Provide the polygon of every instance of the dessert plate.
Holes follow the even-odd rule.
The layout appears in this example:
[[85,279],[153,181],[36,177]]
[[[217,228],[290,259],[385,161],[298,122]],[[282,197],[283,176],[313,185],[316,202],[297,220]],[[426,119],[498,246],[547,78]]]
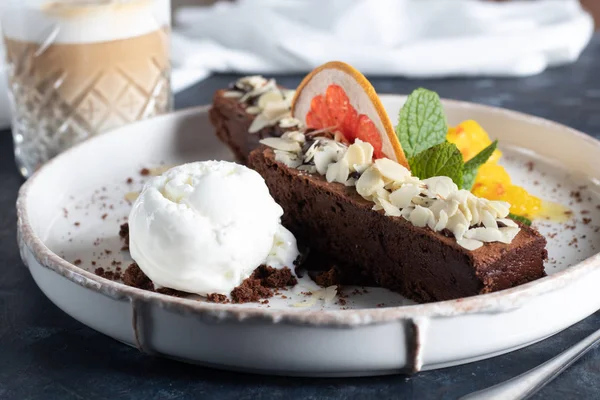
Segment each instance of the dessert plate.
[[[536,223],[548,240],[549,259],[546,265],[547,277],[512,289],[451,301],[417,305],[388,290],[369,288],[343,288],[335,299],[331,290],[313,290],[305,278],[299,287],[277,295],[264,304],[212,304],[198,298],[179,298],[142,290],[99,277],[93,271],[97,268],[113,271],[127,267],[128,253],[120,251],[119,226],[128,214],[131,200],[147,178],[139,172],[195,160],[232,159],[227,149],[216,140],[205,106],[133,124],[87,141],[56,157],[23,185],[17,203],[20,253],[39,287],[58,307],[88,326],[145,352],[214,367],[261,373],[308,376],[357,376],[409,372],[457,365],[512,351],[557,333],[599,309],[600,257],[596,253],[600,247],[600,142],[565,126],[516,112],[462,102],[444,100],[450,125],[466,119],[476,119],[502,146],[504,163],[515,181],[541,197],[568,205],[573,212],[561,221]],[[404,96],[381,96],[393,120],[404,101]]]

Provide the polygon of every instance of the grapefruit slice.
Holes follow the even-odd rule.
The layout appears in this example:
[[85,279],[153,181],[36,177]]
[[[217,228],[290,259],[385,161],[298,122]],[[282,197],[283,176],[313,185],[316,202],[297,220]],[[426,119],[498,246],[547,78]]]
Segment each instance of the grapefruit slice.
[[339,132],[351,143],[358,139],[370,143],[374,148],[374,158],[381,158],[386,157],[399,163],[408,168],[408,163],[390,120],[382,104],[373,87],[363,74],[346,63],[334,61],[325,64],[317,68],[307,75],[299,86],[292,102],[292,113],[294,117],[305,123],[307,127],[317,129],[328,129]]

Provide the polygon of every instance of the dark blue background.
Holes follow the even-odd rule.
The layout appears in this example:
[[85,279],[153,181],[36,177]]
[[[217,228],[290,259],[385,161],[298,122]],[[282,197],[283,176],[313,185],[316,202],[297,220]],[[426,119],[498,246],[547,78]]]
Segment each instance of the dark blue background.
[[[600,313],[543,342],[503,356],[458,367],[422,373],[412,377],[396,376],[342,379],[321,379],[266,377],[206,369],[148,356],[89,329],[66,315],[47,300],[34,283],[19,257],[15,236],[15,201],[21,181],[14,164],[10,131],[0,132],[0,399],[177,399],[200,398],[231,399],[348,399],[379,398],[453,399],[472,391],[484,388],[523,372],[545,361],[600,327]],[[600,137],[600,37],[596,36],[579,61],[574,65],[552,69],[538,76],[521,79],[451,79],[420,81],[391,78],[373,78],[372,82],[379,93],[407,93],[416,87],[422,86],[435,90],[443,97],[465,100],[509,108],[554,120],[573,127],[596,137]],[[600,348],[592,351],[533,398],[540,399],[600,398]],[[235,79],[235,75],[217,75],[179,94],[176,98],[176,107],[181,108],[209,103],[213,92]],[[300,76],[278,78],[282,85],[293,87],[298,84]]]

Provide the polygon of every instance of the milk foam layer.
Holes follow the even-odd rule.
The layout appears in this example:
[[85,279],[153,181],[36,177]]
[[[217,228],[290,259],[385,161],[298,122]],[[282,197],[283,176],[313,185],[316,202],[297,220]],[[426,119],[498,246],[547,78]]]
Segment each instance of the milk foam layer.
[[238,164],[221,161],[208,161],[187,164],[176,167],[149,181],[134,204],[129,217],[130,251],[132,257],[143,271],[156,285],[202,295],[214,293],[228,295],[262,263],[276,268],[289,267],[293,270],[293,263],[299,254],[294,236],[280,224],[283,209],[273,200],[262,177],[256,172]]
[[115,1],[107,4],[86,4],[74,2],[39,0],[1,0],[7,4],[0,6],[2,14],[2,28],[5,36],[11,39],[42,44],[73,44],[107,42],[140,36],[170,26],[170,0],[132,0],[128,2]]

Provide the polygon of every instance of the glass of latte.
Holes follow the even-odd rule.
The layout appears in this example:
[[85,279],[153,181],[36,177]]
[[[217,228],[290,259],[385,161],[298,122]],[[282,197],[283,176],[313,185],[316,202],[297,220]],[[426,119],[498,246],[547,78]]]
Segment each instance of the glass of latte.
[[23,176],[28,177],[43,163],[73,145],[90,137],[128,123],[158,115],[170,111],[172,107],[169,54],[170,12],[170,0],[0,0],[0,20],[5,48],[12,113],[12,126],[17,164]]

